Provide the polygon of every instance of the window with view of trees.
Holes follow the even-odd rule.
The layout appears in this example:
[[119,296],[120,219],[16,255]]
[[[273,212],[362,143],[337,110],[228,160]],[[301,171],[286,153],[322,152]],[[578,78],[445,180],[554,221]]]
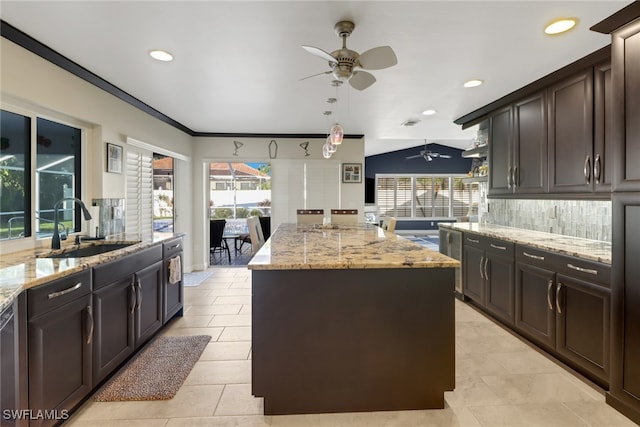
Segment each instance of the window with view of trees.
[[[78,128],[31,115],[25,115],[1,109],[0,137],[0,240],[18,239],[32,236],[34,226],[36,237],[49,237],[53,231],[55,203],[66,197],[80,198],[81,190],[80,160],[82,141],[82,131]],[[61,234],[64,230],[81,231],[80,211],[73,202],[60,204],[59,217]],[[35,153],[35,165],[31,163],[32,153]],[[35,133],[31,130],[35,121]]]
[[479,202],[479,192],[477,186],[463,181],[462,176],[397,175],[378,174],[376,178],[376,203],[381,217],[392,216],[399,218],[415,219],[424,218],[452,218],[467,215],[471,207]]

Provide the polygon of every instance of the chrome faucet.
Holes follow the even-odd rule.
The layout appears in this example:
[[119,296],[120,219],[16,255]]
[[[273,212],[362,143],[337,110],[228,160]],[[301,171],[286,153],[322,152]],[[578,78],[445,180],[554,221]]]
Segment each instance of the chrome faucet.
[[72,201],[79,205],[82,209],[85,220],[89,220],[92,218],[84,203],[80,199],[73,197],[66,197],[54,203],[54,227],[52,239],[51,244],[51,249],[60,249],[60,237],[58,229],[58,215],[59,209],[62,203],[66,201]]

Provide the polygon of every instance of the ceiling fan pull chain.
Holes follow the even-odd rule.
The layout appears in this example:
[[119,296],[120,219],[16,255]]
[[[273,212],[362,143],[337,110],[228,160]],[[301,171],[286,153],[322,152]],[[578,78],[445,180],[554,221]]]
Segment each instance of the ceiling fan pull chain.
[[268,147],[269,151],[269,157],[270,159],[274,159],[277,157],[277,153],[278,147],[277,143],[275,140],[271,140]]

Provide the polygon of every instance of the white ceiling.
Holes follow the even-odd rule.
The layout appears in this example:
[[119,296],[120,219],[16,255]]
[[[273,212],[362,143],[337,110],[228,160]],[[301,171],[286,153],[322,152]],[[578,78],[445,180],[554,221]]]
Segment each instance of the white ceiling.
[[[196,132],[251,133],[326,133],[333,120],[341,123],[349,134],[365,134],[365,156],[417,146],[425,140],[465,149],[475,134],[475,128],[464,131],[452,121],[505,95],[610,43],[608,36],[589,31],[589,27],[629,4],[631,0],[579,1],[263,1],[1,1],[0,12],[2,19],[168,116]],[[312,45],[331,53],[342,46],[333,29],[335,22],[347,19],[355,22],[355,29],[346,46],[361,53],[376,46],[389,45],[395,50],[399,64],[389,69],[372,71],[378,82],[362,92],[345,85],[338,89],[330,85],[331,74],[300,81],[300,79],[329,69],[327,62],[302,50],[301,45]],[[579,25],[571,33],[553,37],[543,35],[544,24],[559,16],[579,17]],[[151,49],[166,49],[176,56],[172,63],[158,63],[146,54]],[[472,77],[485,80],[481,87],[464,89],[461,84]],[[400,126],[407,119],[421,119],[413,128]],[[435,116],[421,116],[421,112],[429,107],[439,111]],[[337,96],[338,104],[330,105],[325,100]],[[334,112],[330,120],[322,114],[326,109]]]

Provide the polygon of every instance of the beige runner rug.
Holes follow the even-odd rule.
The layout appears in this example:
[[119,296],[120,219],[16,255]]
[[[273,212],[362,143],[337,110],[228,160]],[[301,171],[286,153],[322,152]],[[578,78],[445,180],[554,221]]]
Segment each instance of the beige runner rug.
[[211,339],[209,335],[200,335],[196,336],[158,336],[149,343],[108,381],[94,396],[95,401],[122,401],[165,400],[173,398],[183,383]]

